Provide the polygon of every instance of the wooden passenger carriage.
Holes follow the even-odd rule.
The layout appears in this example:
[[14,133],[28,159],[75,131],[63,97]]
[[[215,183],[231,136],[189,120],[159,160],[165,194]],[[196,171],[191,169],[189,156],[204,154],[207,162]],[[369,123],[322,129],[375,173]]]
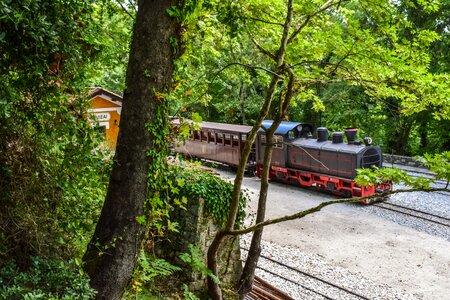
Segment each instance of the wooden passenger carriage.
[[[188,157],[204,159],[224,164],[233,167],[237,167],[241,158],[243,149],[247,142],[247,138],[252,128],[252,126],[228,124],[212,122],[203,122],[199,124],[200,130],[191,130],[190,135],[186,143],[178,143],[174,147],[175,152],[183,154]],[[247,170],[251,172],[255,170],[255,148],[253,144],[252,149],[247,165]],[[173,125],[180,125],[179,120],[174,120]]]

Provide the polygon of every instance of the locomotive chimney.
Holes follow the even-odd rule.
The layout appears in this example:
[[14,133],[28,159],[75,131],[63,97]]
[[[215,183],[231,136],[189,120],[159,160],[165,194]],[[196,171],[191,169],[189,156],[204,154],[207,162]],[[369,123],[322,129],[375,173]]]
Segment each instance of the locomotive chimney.
[[323,142],[328,140],[328,129],[325,127],[321,127],[317,128],[317,141],[319,142]]
[[333,132],[332,137],[332,143],[336,143],[335,144],[339,143],[343,143],[343,133],[341,132]]
[[344,131],[349,145],[350,144],[354,144],[356,135],[358,130],[357,128],[345,128]]

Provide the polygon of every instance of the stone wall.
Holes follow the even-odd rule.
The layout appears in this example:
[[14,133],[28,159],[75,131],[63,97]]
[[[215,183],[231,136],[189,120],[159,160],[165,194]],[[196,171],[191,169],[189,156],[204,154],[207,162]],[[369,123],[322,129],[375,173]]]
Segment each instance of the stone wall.
[[[154,250],[157,257],[165,259],[172,263],[183,267],[183,271],[172,278],[164,282],[169,285],[176,286],[181,283],[187,284],[192,292],[196,292],[200,298],[207,297],[207,288],[205,275],[194,272],[179,259],[179,255],[183,253],[189,253],[189,244],[198,246],[203,257],[203,261],[206,266],[207,259],[207,250],[219,228],[206,211],[203,199],[194,200],[190,199],[189,203],[185,210],[179,209],[170,218],[179,223],[179,233],[172,234],[162,241],[155,243]],[[230,237],[223,242],[218,256],[219,266],[219,274],[222,286],[234,286],[237,282],[242,270],[242,265],[240,259],[239,237]],[[226,299],[238,299],[233,295],[227,295]]]
[[397,155],[383,154],[383,159],[385,167],[386,166],[393,164],[403,165],[413,167],[427,168],[424,166],[419,162],[418,162],[412,157],[403,156]]

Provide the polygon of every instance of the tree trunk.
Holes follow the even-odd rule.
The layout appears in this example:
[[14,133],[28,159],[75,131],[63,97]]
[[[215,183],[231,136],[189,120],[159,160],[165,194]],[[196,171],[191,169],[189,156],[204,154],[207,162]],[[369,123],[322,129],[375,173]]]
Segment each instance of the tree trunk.
[[[277,74],[280,70],[285,61],[285,57],[289,36],[289,31],[291,26],[293,10],[293,0],[288,0],[287,14],[284,26],[283,34],[281,39],[279,48],[276,55],[272,56],[275,60],[274,71],[259,115],[256,120],[248,137],[242,153],[235,179],[231,205],[226,224],[224,229],[218,233],[208,249],[207,259],[208,261],[207,266],[217,277],[217,255],[220,245],[225,237],[234,229],[235,222],[239,207],[239,200],[243,178],[247,161],[251,150],[251,146],[256,138],[257,132],[268,113],[272,103],[273,96],[275,93],[277,85],[281,76]],[[209,295],[213,300],[222,300],[222,295],[220,288],[216,282],[210,278],[207,279]]]
[[[264,155],[259,198],[257,213],[255,224],[261,223],[265,221],[266,206],[269,184],[269,172],[271,164],[273,149],[273,137],[276,130],[279,126],[287,113],[287,111],[293,97],[295,77],[291,70],[287,70],[289,77],[289,81],[286,93],[282,101],[280,95],[280,103],[277,115],[269,130],[266,133],[266,141],[268,141],[265,148]],[[251,292],[253,285],[255,275],[255,271],[260,257],[263,228],[254,231],[245,264],[239,283],[238,290],[241,299],[245,299],[246,295]]]
[[399,116],[400,119],[394,128],[393,127],[391,132],[387,131],[388,134],[390,134],[388,141],[388,146],[392,151],[393,154],[400,155],[408,155],[408,142],[412,126],[413,126],[414,120],[410,119],[409,117],[405,117]]
[[167,15],[167,9],[178,2],[174,0],[145,1],[141,0],[138,5],[138,10],[127,72],[127,86],[124,95],[120,127],[115,159],[105,202],[94,234],[84,256],[85,268],[91,279],[91,286],[97,290],[97,299],[120,299],[131,278],[143,242],[145,227],[136,222],[136,217],[145,215],[144,206],[148,191],[147,175],[152,159],[146,154],[151,150],[158,151],[159,145],[153,145],[154,139],[146,126],[162,116],[155,113],[163,103],[162,94],[168,92],[173,68],[173,52],[169,40],[177,35],[179,25],[175,20]]
[[241,83],[240,92],[239,90],[240,104],[241,124],[244,125],[246,124],[245,107],[244,108],[245,101],[244,103],[245,97],[245,90],[246,88],[245,83]]

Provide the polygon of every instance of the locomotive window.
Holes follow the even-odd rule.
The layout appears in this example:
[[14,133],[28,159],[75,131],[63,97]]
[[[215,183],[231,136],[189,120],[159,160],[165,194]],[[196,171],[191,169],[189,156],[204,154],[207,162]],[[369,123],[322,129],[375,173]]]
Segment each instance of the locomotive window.
[[247,135],[245,134],[243,134],[241,135],[242,141],[246,141],[247,139]]
[[294,139],[295,137],[295,132],[293,130],[289,130],[291,131],[288,131],[288,139]]
[[266,136],[263,134],[261,134],[260,137],[262,143],[265,143],[266,141]]
[[274,140],[273,138],[274,144],[274,148],[283,149],[283,137],[281,136],[274,136]]

